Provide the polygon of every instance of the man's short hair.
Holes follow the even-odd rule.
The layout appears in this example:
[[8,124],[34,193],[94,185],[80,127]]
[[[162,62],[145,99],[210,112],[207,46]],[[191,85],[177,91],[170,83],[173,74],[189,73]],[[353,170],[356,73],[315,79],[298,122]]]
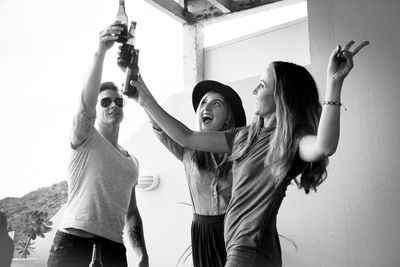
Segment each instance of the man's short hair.
[[101,92],[105,90],[113,90],[119,92],[119,90],[117,86],[116,86],[114,82],[109,81],[101,83],[100,87],[99,92]]

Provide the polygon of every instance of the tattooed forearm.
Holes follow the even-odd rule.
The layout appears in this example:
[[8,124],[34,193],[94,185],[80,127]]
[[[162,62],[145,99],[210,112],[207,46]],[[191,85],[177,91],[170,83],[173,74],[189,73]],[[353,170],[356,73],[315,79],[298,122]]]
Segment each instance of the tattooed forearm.
[[134,248],[139,248],[144,247],[144,241],[143,237],[142,230],[139,226],[134,226],[129,229],[129,238],[131,243]]

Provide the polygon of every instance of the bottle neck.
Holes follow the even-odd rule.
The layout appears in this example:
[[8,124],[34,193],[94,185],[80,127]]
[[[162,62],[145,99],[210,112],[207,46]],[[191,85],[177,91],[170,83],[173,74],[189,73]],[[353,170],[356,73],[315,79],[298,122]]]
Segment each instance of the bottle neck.
[[128,26],[128,18],[125,11],[125,5],[124,1],[120,1],[119,3],[119,7],[118,12],[116,18],[118,20],[122,23],[120,24],[126,24],[124,25]]
[[135,34],[136,28],[131,27],[129,30],[130,37],[135,37]]
[[95,244],[93,245],[92,262],[101,262],[101,255],[100,246],[99,244]]
[[124,1],[120,1],[119,4],[119,8],[118,13],[123,14],[127,13],[125,11],[125,5]]
[[129,29],[129,34],[127,43],[132,46],[135,46],[136,44],[135,32],[136,30],[136,22],[134,21],[132,21]]

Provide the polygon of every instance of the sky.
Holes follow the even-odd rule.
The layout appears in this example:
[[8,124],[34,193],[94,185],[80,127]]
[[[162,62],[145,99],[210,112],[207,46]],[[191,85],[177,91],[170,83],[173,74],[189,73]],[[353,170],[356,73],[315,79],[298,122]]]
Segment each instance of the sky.
[[[66,179],[65,175],[69,154],[69,133],[84,79],[98,42],[98,33],[114,21],[118,8],[118,0],[0,0],[0,92],[2,99],[0,122],[0,199],[7,197],[20,197],[40,187],[46,187]],[[142,0],[125,0],[128,19],[137,21],[136,37],[137,41],[136,46],[140,51],[139,61],[140,71],[147,85],[160,103],[170,95],[183,91],[183,28],[181,24]],[[306,1],[282,8],[270,10],[268,14],[258,13],[251,18],[247,16],[225,22],[206,25],[204,29],[204,48],[270,27],[307,16]],[[147,121],[147,117],[141,108],[133,101],[128,100],[125,109],[125,117],[120,129],[119,143],[123,145],[134,132]],[[124,75],[116,65],[118,43],[106,53],[102,81],[111,80],[120,85],[124,80]]]
[[[0,199],[7,197],[20,197],[27,193],[40,187],[46,187],[66,179],[65,172],[69,149],[69,132],[84,78],[95,51],[99,32],[113,22],[118,9],[118,0],[34,0],[0,0],[0,92],[2,101],[0,121]],[[137,47],[140,51],[139,63],[142,75],[155,96],[160,102],[169,95],[183,90],[182,36],[182,25],[142,0],[128,0],[126,4],[126,10],[129,20],[137,20]],[[136,129],[146,122],[145,113],[132,101],[128,101],[125,111],[125,117],[120,132],[120,143],[123,144]],[[121,85],[125,77],[116,65],[117,43],[106,55],[102,81],[111,80]]]

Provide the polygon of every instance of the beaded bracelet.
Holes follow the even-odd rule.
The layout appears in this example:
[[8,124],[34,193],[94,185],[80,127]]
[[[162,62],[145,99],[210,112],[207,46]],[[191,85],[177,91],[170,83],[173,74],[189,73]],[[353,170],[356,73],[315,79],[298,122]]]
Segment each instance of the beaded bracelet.
[[346,111],[347,111],[347,108],[341,103],[337,101],[323,101],[323,105],[335,105],[341,107],[339,106],[343,106]]

